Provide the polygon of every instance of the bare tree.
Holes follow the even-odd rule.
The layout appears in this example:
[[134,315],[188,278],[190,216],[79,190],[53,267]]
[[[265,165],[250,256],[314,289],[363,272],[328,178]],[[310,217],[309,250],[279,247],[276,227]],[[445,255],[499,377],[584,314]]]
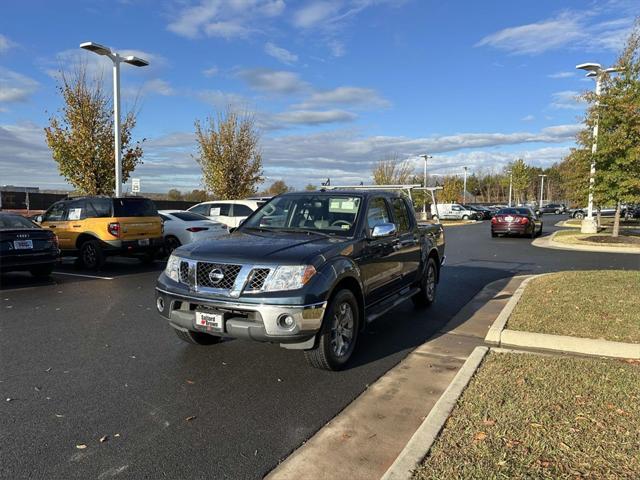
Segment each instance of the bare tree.
[[413,174],[414,168],[409,160],[400,161],[397,154],[386,157],[378,162],[372,172],[374,183],[377,185],[406,184],[410,179]]

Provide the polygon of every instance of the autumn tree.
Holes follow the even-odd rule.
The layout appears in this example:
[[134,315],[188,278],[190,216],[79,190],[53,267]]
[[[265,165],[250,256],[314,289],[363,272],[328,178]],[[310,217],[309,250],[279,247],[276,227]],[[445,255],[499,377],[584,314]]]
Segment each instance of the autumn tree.
[[266,189],[264,190],[264,194],[267,195],[274,196],[291,191],[291,188],[282,180],[276,180]]
[[181,192],[177,189],[173,188],[168,191],[167,195],[167,199],[175,201],[182,200],[183,196]]
[[318,188],[314,185],[312,184],[308,184],[305,186],[305,190],[308,191],[316,191],[317,189]]
[[242,115],[229,108],[223,113],[218,115],[217,120],[211,117],[207,118],[202,124],[198,119],[195,123],[195,132],[198,145],[196,159],[202,170],[204,185],[219,199],[240,199],[255,194],[257,185],[262,181],[262,158],[259,147],[260,138],[253,117]]
[[[622,204],[640,202],[640,19],[628,38],[626,44],[615,65],[618,73],[614,75],[602,75],[602,91],[599,97],[592,93],[585,95],[590,104],[585,121],[587,132],[592,132],[597,121],[599,131],[597,140],[595,193],[602,205],[617,205],[612,235],[618,237],[621,209]],[[587,151],[592,145],[587,133],[582,138],[581,146]]]
[[183,200],[195,202],[200,202],[209,200],[210,198],[205,190],[195,189],[190,192],[183,194]]
[[[115,187],[114,130],[114,120],[111,97],[103,91],[101,78],[89,78],[85,64],[81,64],[72,72],[60,71],[58,89],[65,104],[58,113],[49,119],[49,126],[44,129],[47,143],[58,166],[59,172],[80,193],[88,195],[112,195]],[[137,142],[133,140],[132,131],[136,124],[136,114],[132,110],[127,112],[121,124],[122,181],[126,182],[133,171],[142,161],[144,139]]]
[[518,159],[509,164],[505,172],[507,186],[509,183],[509,175],[506,171],[510,171],[512,176],[512,187],[514,198],[516,199],[516,203],[523,203],[526,198],[526,192],[530,185],[531,181],[531,173],[530,169],[523,159]]
[[400,161],[396,153],[379,161],[378,161],[372,173],[374,184],[379,185],[391,185],[406,184],[410,179],[414,169],[413,165],[408,160]]
[[461,201],[464,184],[462,179],[457,176],[446,176],[443,180],[443,190],[438,192],[439,201],[443,203],[457,203]]

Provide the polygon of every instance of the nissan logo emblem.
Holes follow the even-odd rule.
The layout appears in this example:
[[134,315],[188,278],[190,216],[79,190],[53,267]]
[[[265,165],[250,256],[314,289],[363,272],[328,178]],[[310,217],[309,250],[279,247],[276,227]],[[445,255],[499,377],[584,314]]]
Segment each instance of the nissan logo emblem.
[[215,268],[210,271],[208,276],[212,284],[218,284],[224,277],[224,272],[219,268]]

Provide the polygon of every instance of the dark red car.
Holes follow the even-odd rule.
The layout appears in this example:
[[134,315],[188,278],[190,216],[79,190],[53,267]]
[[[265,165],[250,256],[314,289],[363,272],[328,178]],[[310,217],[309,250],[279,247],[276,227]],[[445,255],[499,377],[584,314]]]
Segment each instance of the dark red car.
[[518,207],[514,208],[503,208],[497,212],[491,221],[491,233],[492,237],[511,234],[524,235],[534,238],[542,233],[543,223],[540,215],[529,208],[523,207]]

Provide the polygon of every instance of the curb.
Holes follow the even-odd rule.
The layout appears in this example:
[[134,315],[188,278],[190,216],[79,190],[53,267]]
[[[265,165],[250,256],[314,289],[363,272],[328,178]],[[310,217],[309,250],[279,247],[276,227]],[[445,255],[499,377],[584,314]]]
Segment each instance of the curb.
[[382,477],[382,480],[403,480],[411,478],[413,471],[417,468],[428,453],[458,400],[489,350],[488,347],[480,346],[475,348],[440,398],[436,403],[429,414],[391,466]]
[[485,342],[494,345],[500,345],[502,332],[505,328],[507,321],[522,295],[526,286],[532,279],[543,275],[535,275],[533,276],[527,276],[514,293],[491,326],[485,338]]
[[549,237],[538,238],[532,241],[531,244],[536,247],[561,250],[576,251],[599,253],[610,253],[633,254],[640,254],[640,248],[630,247],[593,246],[589,245],[576,245],[566,244],[554,241],[553,238],[557,232],[555,232]]
[[621,358],[640,359],[640,344],[627,343],[596,339],[511,330],[505,328],[510,316],[521,297],[528,283],[534,279],[550,274],[533,275],[525,279],[505,306],[489,329],[484,342],[501,347],[516,347],[587,355],[592,356],[603,356],[615,358]]

